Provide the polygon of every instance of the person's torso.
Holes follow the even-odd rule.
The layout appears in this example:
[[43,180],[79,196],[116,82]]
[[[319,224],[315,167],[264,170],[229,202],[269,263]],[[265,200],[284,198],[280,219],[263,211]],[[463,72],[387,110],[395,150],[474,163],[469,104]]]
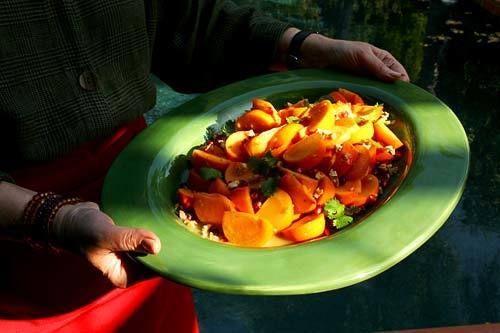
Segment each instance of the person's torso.
[[156,23],[155,1],[130,0],[8,0],[0,2],[0,169],[19,162],[28,163],[53,159],[61,156],[83,143],[111,133],[119,125],[136,118],[154,105],[155,89],[149,79],[151,51]]

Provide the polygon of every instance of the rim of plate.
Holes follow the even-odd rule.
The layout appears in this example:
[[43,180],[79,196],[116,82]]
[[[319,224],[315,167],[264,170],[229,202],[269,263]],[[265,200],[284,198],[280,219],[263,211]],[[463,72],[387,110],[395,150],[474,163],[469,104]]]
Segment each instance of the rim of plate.
[[[117,225],[150,229],[162,239],[162,251],[156,256],[136,257],[139,261],[158,273],[177,282],[205,290],[237,294],[270,295],[302,294],[326,291],[341,288],[363,281],[388,269],[412,253],[433,235],[446,221],[458,203],[464,189],[469,166],[469,147],[465,131],[452,110],[434,96],[413,84],[402,82],[386,83],[326,70],[307,69],[265,75],[230,84],[197,97],[173,110],[142,132],[120,153],[106,176],[102,194],[102,207],[114,220]],[[163,205],[170,197],[164,193],[172,189],[164,188],[173,157],[185,153],[193,144],[201,143],[206,126],[222,119],[227,113],[248,105],[253,97],[292,91],[343,87],[383,101],[401,112],[413,129],[416,148],[413,152],[412,165],[398,189],[386,203],[372,212],[361,222],[331,237],[296,245],[271,248],[244,248],[203,239],[175,221],[174,211]]]

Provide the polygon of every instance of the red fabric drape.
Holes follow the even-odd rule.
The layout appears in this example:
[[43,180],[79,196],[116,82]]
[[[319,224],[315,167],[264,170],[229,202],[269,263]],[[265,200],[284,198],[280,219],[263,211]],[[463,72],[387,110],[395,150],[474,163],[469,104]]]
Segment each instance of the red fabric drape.
[[[2,268],[0,275],[0,332],[171,332],[178,333],[199,331],[190,289],[159,277],[148,278],[126,289],[116,289],[94,268],[79,256],[66,252],[54,253],[43,250],[34,250],[21,243],[9,241],[0,241],[0,261]],[[11,174],[18,185],[37,191],[54,191],[58,193],[74,193],[86,199],[98,202],[104,177],[112,162],[118,154],[134,136],[146,127],[143,117],[118,129],[113,136],[86,144],[62,159],[16,171]]]

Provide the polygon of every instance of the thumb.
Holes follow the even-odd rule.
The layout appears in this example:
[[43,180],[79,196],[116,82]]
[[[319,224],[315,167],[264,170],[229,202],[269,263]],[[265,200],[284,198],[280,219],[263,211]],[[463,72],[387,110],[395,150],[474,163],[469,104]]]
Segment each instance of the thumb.
[[139,252],[147,254],[156,254],[160,252],[161,247],[161,243],[158,237],[153,232],[143,229],[129,228],[114,226],[110,229],[111,237],[109,237],[110,242],[109,246],[111,251],[126,252],[130,251],[133,252]]
[[370,50],[370,51],[365,54],[365,64],[366,68],[369,72],[377,77],[382,80],[387,81],[393,81],[397,79],[401,78],[401,74],[395,71],[390,68]]

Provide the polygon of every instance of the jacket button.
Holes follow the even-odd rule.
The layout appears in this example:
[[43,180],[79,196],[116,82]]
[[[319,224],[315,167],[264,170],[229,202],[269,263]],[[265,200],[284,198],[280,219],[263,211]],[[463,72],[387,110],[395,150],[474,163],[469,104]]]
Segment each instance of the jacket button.
[[95,74],[89,71],[84,71],[79,77],[79,83],[81,87],[85,90],[89,91],[93,91],[97,89],[97,78]]

